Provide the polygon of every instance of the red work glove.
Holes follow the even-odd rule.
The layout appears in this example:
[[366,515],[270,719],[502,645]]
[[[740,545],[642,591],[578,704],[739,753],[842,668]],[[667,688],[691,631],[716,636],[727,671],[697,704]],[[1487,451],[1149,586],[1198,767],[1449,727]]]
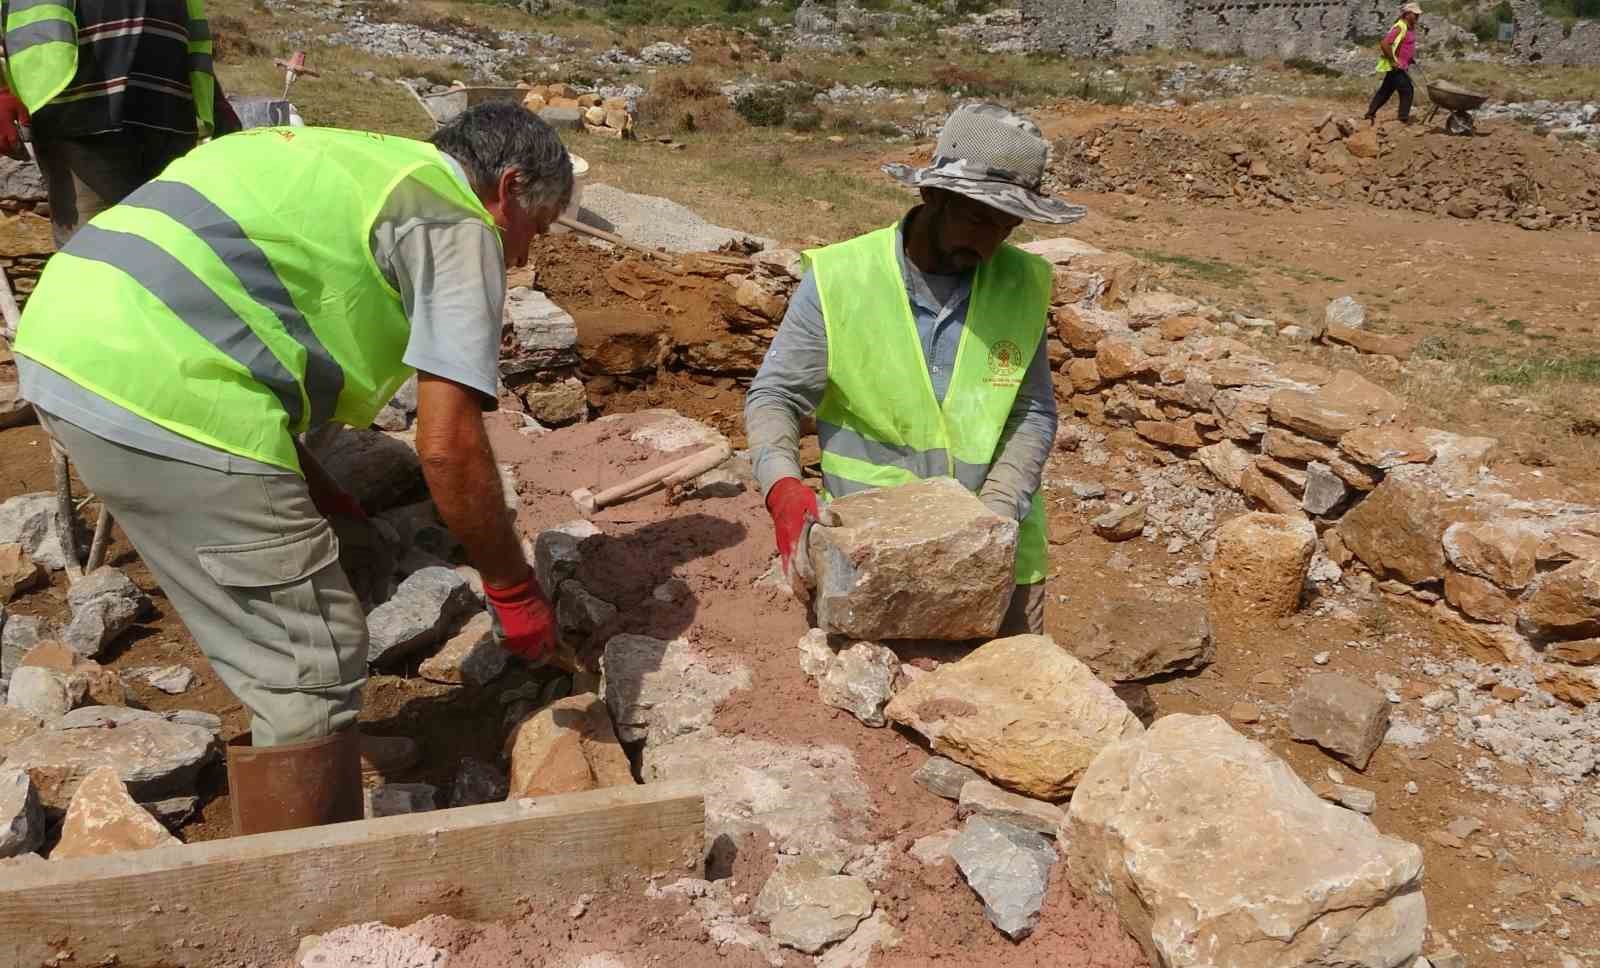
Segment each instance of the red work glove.
[[785,477],[776,482],[768,492],[765,503],[774,523],[776,542],[784,575],[789,575],[791,562],[808,516],[813,520],[821,516],[816,495],[797,478]]
[[506,650],[535,662],[543,662],[554,654],[556,647],[556,624],[552,606],[540,587],[535,576],[531,572],[525,580],[511,586],[499,587],[484,583],[485,595],[494,613],[501,635],[500,643]]
[[15,94],[9,91],[0,91],[0,154],[10,155],[19,148],[21,139],[18,125],[29,124],[30,118],[25,107]]

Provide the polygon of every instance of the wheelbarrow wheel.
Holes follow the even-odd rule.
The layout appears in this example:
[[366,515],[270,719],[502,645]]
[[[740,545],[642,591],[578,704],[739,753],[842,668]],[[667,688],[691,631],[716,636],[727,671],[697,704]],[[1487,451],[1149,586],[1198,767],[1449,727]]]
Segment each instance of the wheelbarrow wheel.
[[1446,132],[1451,135],[1463,136],[1473,134],[1475,129],[1472,117],[1469,113],[1458,111],[1452,111],[1446,121]]

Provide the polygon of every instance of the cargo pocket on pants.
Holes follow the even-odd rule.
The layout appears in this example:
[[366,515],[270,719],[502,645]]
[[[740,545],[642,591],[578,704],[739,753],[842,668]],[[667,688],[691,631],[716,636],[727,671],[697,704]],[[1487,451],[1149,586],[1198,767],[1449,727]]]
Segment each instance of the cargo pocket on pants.
[[[323,521],[300,533],[267,540],[236,545],[197,547],[198,562],[212,580],[232,592],[257,619],[269,626],[277,642],[263,643],[281,659],[277,674],[257,675],[261,685],[271,688],[319,689],[342,683],[338,645],[318,595],[317,575],[330,566],[337,568],[339,545],[331,527]],[[243,668],[260,668],[261,663],[245,662]]]

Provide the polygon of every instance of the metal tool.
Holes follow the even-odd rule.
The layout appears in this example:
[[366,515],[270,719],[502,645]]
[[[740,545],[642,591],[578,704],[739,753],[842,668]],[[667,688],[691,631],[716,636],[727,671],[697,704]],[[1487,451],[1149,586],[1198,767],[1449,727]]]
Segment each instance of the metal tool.
[[825,506],[820,508],[818,516],[813,517],[808,513],[790,563],[789,581],[791,589],[802,602],[809,601],[816,587],[816,574],[810,558],[809,541],[815,527],[838,527],[843,523],[835,510]]
[[281,96],[281,100],[287,100],[292,84],[302,75],[320,77],[320,72],[306,66],[306,53],[302,50],[296,50],[289,60],[275,59],[274,64],[285,70],[285,82]]

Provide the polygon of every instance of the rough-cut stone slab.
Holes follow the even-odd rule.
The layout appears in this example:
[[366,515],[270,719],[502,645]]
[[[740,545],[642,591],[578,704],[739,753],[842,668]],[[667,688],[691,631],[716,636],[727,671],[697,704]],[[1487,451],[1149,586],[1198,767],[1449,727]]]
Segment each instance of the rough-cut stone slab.
[[1600,670],[1578,668],[1558,663],[1542,665],[1536,670],[1535,677],[1540,689],[1560,700],[1576,706],[1583,707],[1600,702]]
[[476,607],[477,602],[466,579],[456,571],[445,567],[428,567],[414,573],[402,582],[390,600],[378,606],[367,617],[369,636],[368,661],[375,665],[396,662],[442,640],[453,621]]
[[163,825],[129,795],[125,785],[113,767],[101,767],[88,774],[79,785],[67,810],[59,842],[50,855],[52,860],[98,856],[179,844]]
[[139,805],[171,832],[178,830],[194,816],[199,807],[199,797],[192,795],[168,798],[158,801],[142,803]]
[[1022,635],[989,642],[958,662],[946,664],[914,681],[891,701],[885,713],[891,720],[914,729],[928,739],[934,751],[973,768],[1006,788],[1040,799],[1058,801],[1068,796],[1093,758],[1109,743],[1141,732],[1143,728],[1124,703],[1080,661],[1045,636]]
[[1366,465],[1386,470],[1405,464],[1425,464],[1434,458],[1434,450],[1422,436],[1413,431],[1390,424],[1382,427],[1360,427],[1346,434],[1339,439],[1339,448],[1352,459]]
[[1014,564],[1018,530],[1016,522],[991,513],[978,498],[953,479],[943,478],[849,495],[832,502],[831,509],[839,515],[841,526],[813,528],[808,545],[817,585],[814,604],[820,628],[858,640],[912,638],[961,640],[994,635],[1014,592]]
[[830,944],[846,939],[875,908],[872,891],[865,881],[857,877],[842,875],[833,863],[811,858],[797,858],[783,861],[766,882],[755,902],[754,913],[757,920],[769,923],[772,937],[779,944],[814,955]]
[[1262,436],[1268,429],[1270,391],[1256,387],[1217,390],[1212,399],[1212,406],[1222,432],[1230,439],[1243,441]]
[[0,608],[0,643],[0,676],[6,676],[19,667],[24,656],[42,642],[54,640],[57,632],[47,620],[37,616],[13,614],[7,614]]
[[191,688],[195,679],[195,673],[187,666],[174,664],[169,666],[154,668],[146,671],[143,676],[144,680],[155,689],[170,695],[179,695]]
[[1321,781],[1313,785],[1312,789],[1320,798],[1361,814],[1369,816],[1375,812],[1377,803],[1376,793],[1360,788],[1327,781]]
[[508,661],[508,653],[495,641],[492,616],[486,611],[476,615],[435,654],[420,664],[418,671],[423,678],[439,683],[478,686],[486,685],[502,673]]
[[1518,521],[1500,519],[1484,521],[1467,521],[1450,525],[1443,533],[1442,543],[1450,563],[1462,571],[1489,580],[1499,587],[1513,591],[1525,588],[1534,578],[1540,541],[1539,535],[1531,528]]
[[1092,523],[1095,533],[1102,538],[1109,541],[1126,541],[1140,536],[1146,524],[1146,508],[1141,502],[1127,505],[1117,505],[1094,519]]
[[1445,575],[1444,584],[1445,599],[1469,617],[1482,622],[1507,623],[1515,620],[1517,603],[1505,592],[1487,579],[1451,570]]
[[72,612],[71,620],[61,633],[61,639],[80,654],[92,658],[98,656],[104,648],[133,625],[147,604],[142,593],[122,572],[114,568],[104,567],[74,583],[68,590],[68,602]]
[[1057,854],[1049,840],[1039,834],[991,817],[975,816],[968,820],[950,848],[950,855],[968,884],[983,901],[985,916],[997,929],[1015,942],[1030,936],[1036,926]]
[[617,740],[605,703],[593,693],[584,693],[556,701],[521,721],[506,741],[506,755],[511,765],[509,789],[512,796],[538,796],[579,792],[634,783],[628,758]]
[[175,795],[193,794],[198,771],[217,754],[217,741],[210,729],[153,718],[132,720],[113,728],[87,728],[41,731],[25,738],[11,747],[5,766],[30,770],[38,786],[41,802],[49,809],[65,809],[82,778],[101,766],[113,766],[136,800],[152,801]]
[[1259,462],[1253,462],[1241,475],[1241,492],[1258,506],[1263,507],[1274,514],[1294,518],[1302,517],[1301,500],[1278,481],[1264,473]]
[[1291,390],[1273,392],[1269,401],[1269,415],[1273,423],[1313,438],[1334,443],[1364,424],[1384,424],[1402,409],[1398,398],[1352,371],[1342,370],[1327,384],[1313,393]]
[[1447,565],[1442,535],[1453,524],[1476,516],[1471,503],[1445,494],[1427,468],[1397,468],[1389,473],[1378,487],[1341,518],[1337,528],[1347,548],[1381,578],[1397,578],[1413,586],[1442,579]]
[[17,596],[33,590],[46,581],[47,573],[44,567],[35,561],[19,543],[0,544],[0,604],[10,601]]
[[1206,443],[1200,436],[1193,419],[1174,421],[1136,421],[1134,430],[1145,439],[1163,446],[1186,449],[1198,449]]
[[1243,473],[1252,465],[1252,454],[1231,440],[1225,440],[1201,448],[1194,454],[1201,464],[1218,480],[1233,490],[1241,490]]
[[1069,650],[1088,665],[1100,678],[1114,683],[1133,682],[1177,672],[1199,670],[1212,662],[1214,651],[1204,615],[1185,603],[1167,602],[1141,596],[1102,599],[1093,605],[1084,625],[1067,641]]
[[515,383],[516,378],[532,372],[575,366],[578,362],[577,346],[578,332],[574,317],[554,303],[542,292],[524,287],[514,287],[507,292],[505,303],[505,325],[502,336],[499,368],[502,378]]
[[962,788],[969,782],[983,779],[977,772],[968,767],[941,756],[931,756],[913,773],[913,781],[935,795],[952,800],[959,800]]
[[1289,720],[1293,737],[1298,740],[1312,742],[1357,768],[1364,770],[1387,732],[1389,725],[1389,704],[1383,692],[1373,687],[1334,673],[1317,673],[1308,678],[1291,703]]
[[1305,487],[1301,502],[1301,509],[1316,515],[1328,515],[1342,504],[1348,496],[1347,484],[1327,465],[1317,460],[1307,464]]
[[562,643],[585,651],[596,636],[605,632],[619,615],[616,607],[591,593],[578,580],[567,580],[559,586],[556,614]]
[[66,564],[60,545],[60,530],[56,515],[56,498],[52,492],[38,492],[13,497],[0,503],[0,544],[18,544],[35,562],[53,571],[64,569]]
[[948,858],[951,845],[959,835],[958,830],[945,830],[919,838],[912,845],[907,852],[925,866],[937,865]]
[[761,843],[774,843],[782,854],[848,850],[870,836],[857,806],[870,799],[850,751],[836,746],[783,746],[739,736],[721,736],[709,728],[692,733],[645,744],[640,773],[643,782],[690,782],[701,786],[705,802],[705,839],[715,857],[719,842],[737,842],[743,837],[758,836]]
[[43,729],[43,721],[38,717],[19,709],[0,704],[0,762],[4,762],[9,748],[22,739]]
[[[1556,643],[1546,651],[1547,658],[1577,666],[1589,666],[1600,665],[1600,639],[1587,639],[1585,640]],[[4,754],[4,713],[0,710],[0,759]]]
[[44,844],[46,832],[45,818],[29,774],[25,770],[14,768],[0,768],[0,859],[11,858],[36,851]]
[[1600,561],[1574,561],[1540,578],[1519,610],[1519,626],[1528,634],[1539,638],[1560,640],[1581,639],[1600,636]]
[[1068,362],[1065,372],[1075,391],[1079,393],[1091,393],[1103,385],[1104,381],[1099,372],[1097,364],[1093,358],[1074,358]]
[[1137,344],[1127,339],[1108,336],[1097,344],[1094,351],[1097,370],[1102,378],[1109,381],[1120,381],[1150,371],[1155,365]]
[[469,806],[506,800],[509,790],[509,778],[498,766],[472,757],[466,757],[461,760],[451,786],[449,807]]
[[1238,735],[1223,719],[1178,714],[1161,718],[1145,735],[1112,746],[1093,765],[1073,799],[1061,840],[1067,851],[1067,874],[1080,892],[1110,898],[1151,962],[1171,968],[1314,966],[1349,968],[1408,968],[1420,952],[1426,928],[1426,910],[1421,889],[1422,853],[1417,847],[1379,834],[1365,817],[1322,801],[1267,747]]
[[709,727],[717,705],[735,690],[750,688],[750,672],[740,666],[726,673],[715,672],[685,638],[666,641],[644,636],[626,634],[613,637],[605,646],[603,657],[604,677],[602,691],[619,739],[625,743],[647,740],[654,742]]
[[819,680],[820,697],[824,704],[850,713],[867,726],[878,727],[888,725],[882,710],[892,697],[900,666],[899,659],[892,650],[872,642],[859,642],[837,653]]
[[1225,647],[1296,612],[1316,545],[1316,531],[1308,521],[1273,514],[1251,513],[1230,520],[1216,531],[1216,553],[1211,564],[1209,591],[1209,624],[1214,639]]
[[1012,793],[982,779],[976,779],[964,785],[960,794],[957,815],[961,818],[978,815],[1005,822],[1042,835],[1053,838],[1065,816],[1063,808],[1057,805]]
[[544,426],[557,427],[583,420],[588,414],[588,399],[585,384],[575,377],[566,377],[550,381],[533,382],[517,388],[517,394],[524,404],[528,415]]
[[23,666],[13,671],[7,696],[7,706],[44,721],[54,720],[86,702],[88,695],[88,681],[86,677],[35,666]]
[[1424,623],[1427,637],[1447,650],[1462,653],[1486,664],[1520,664],[1533,659],[1534,652],[1527,639],[1510,626],[1488,624],[1470,620],[1444,602],[1425,603],[1411,595],[1387,595],[1385,600],[1390,606],[1412,615]]
[[603,532],[588,520],[578,519],[542,531],[534,541],[535,573],[541,587],[551,592],[558,590],[565,581],[576,578],[581,559],[581,546],[586,539],[598,536]]

